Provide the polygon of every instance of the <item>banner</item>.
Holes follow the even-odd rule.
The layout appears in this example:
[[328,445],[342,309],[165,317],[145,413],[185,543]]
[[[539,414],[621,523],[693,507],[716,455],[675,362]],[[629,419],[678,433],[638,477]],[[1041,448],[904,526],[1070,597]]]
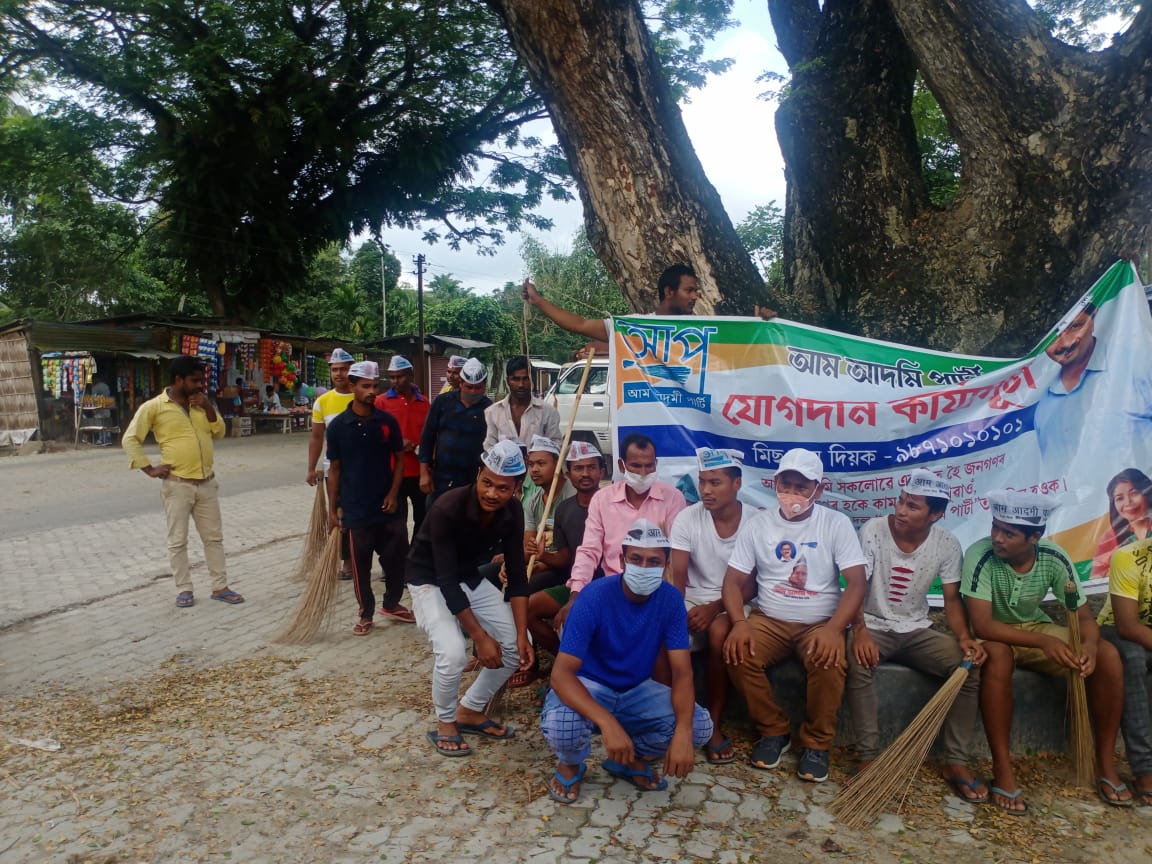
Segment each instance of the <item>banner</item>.
[[1003,487],[1055,496],[1061,505],[1050,518],[1047,535],[1069,553],[1089,587],[1106,586],[1110,550],[1146,536],[1152,526],[1152,325],[1146,294],[1132,265],[1122,261],[1111,267],[1026,357],[1015,359],[957,355],[855,337],[787,321],[723,317],[619,317],[612,322],[613,431],[616,442],[637,431],[656,441],[659,476],[693,495],[697,470],[693,451],[702,446],[735,448],[743,453],[745,467],[741,499],[756,507],[776,506],[770,482],[782,453],[797,446],[819,453],[826,471],[820,503],[847,514],[857,527],[875,516],[890,514],[912,467],[928,468],[951,482],[951,503],[942,524],[966,547],[989,533],[991,521],[986,492]]

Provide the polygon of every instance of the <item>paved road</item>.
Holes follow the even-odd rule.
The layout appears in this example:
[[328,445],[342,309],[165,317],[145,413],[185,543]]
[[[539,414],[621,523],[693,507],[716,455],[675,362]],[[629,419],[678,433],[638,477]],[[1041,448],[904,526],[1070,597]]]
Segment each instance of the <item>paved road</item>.
[[[64,450],[46,454],[0,457],[0,536],[0,540],[22,536],[51,527],[62,528],[139,515],[159,506],[155,481],[128,469],[126,456],[119,447],[97,448],[90,447],[79,450]],[[240,439],[223,439],[216,444],[216,465],[223,497],[283,486],[302,480],[306,458],[307,436],[299,431],[291,435],[266,434]],[[158,448],[150,445],[146,450],[158,462]]]
[[[117,455],[100,452],[0,460],[2,523],[14,512],[26,527],[0,538],[0,859],[5,864],[148,862],[483,862],[700,861],[790,864],[814,860],[966,864],[974,860],[1147,862],[1152,810],[1114,812],[1061,782],[1068,768],[1060,759],[1021,759],[1020,773],[1033,813],[1024,821],[956,801],[928,768],[921,772],[902,820],[889,814],[871,831],[852,831],[837,824],[826,808],[851,761],[836,750],[831,782],[816,786],[796,781],[790,756],[779,771],[757,772],[741,761],[713,769],[699,757],[695,771],[663,792],[644,794],[603,774],[595,747],[582,802],[565,808],[545,796],[550,759],[538,730],[538,694],[514,690],[500,712],[520,729],[511,742],[476,741],[469,759],[437,758],[423,737],[431,726],[429,650],[417,627],[382,620],[367,638],[351,635],[356,606],[345,582],[324,638],[309,647],[279,647],[271,638],[302,590],[289,579],[312,498],[299,478],[303,436],[282,440],[225,441],[220,460],[230,581],[249,601],[236,607],[210,601],[203,560],[193,555],[197,605],[178,611],[166,563],[157,493]],[[734,728],[738,751],[748,753],[752,730]]]

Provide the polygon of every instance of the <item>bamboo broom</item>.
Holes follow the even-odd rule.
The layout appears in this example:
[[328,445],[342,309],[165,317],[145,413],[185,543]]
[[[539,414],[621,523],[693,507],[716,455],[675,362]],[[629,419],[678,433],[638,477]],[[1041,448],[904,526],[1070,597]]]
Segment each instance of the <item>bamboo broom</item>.
[[[542,541],[546,528],[548,515],[551,510],[561,476],[561,472],[570,442],[580,402],[586,386],[595,353],[595,349],[589,349],[582,375],[576,391],[572,410],[560,448],[560,456],[546,497],[541,519],[536,534],[535,541],[538,549]],[[507,688],[505,683],[493,696],[486,708],[486,712],[502,706],[502,698]],[[537,554],[533,554],[529,560],[526,569],[526,576],[530,577],[537,560]]]
[[[1077,785],[1092,788],[1095,775],[1095,757],[1091,721],[1087,703],[1085,679],[1078,671],[1070,671],[1068,681],[1068,698],[1070,721],[1070,755],[1073,765]],[[1068,581],[1065,586],[1064,600],[1067,611],[1067,624],[1070,635],[1070,648],[1078,659],[1083,651],[1078,612],[1079,595],[1075,581]]]
[[838,792],[829,808],[841,821],[853,828],[862,828],[872,823],[893,798],[898,798],[897,811],[902,807],[912,782],[925,759],[966,679],[973,667],[972,659],[965,659],[902,733],[882,752],[878,758]]
[[325,481],[322,477],[316,484],[316,493],[303,548],[292,576],[293,581],[306,581],[314,569],[324,550],[329,528],[326,496],[325,491]]
[[304,644],[312,641],[323,625],[336,595],[341,564],[341,532],[339,528],[334,528],[329,531],[325,545],[310,574],[305,589],[293,611],[283,626],[274,636],[272,641],[282,644]]

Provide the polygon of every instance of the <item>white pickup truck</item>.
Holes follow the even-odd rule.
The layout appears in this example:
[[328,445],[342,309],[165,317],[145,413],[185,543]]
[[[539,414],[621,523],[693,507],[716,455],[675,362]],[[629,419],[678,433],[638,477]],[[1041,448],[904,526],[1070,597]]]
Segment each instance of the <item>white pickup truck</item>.
[[[572,440],[583,440],[596,445],[605,456],[610,470],[613,463],[613,445],[610,424],[609,363],[607,358],[593,360],[585,390],[580,402],[572,435]],[[556,382],[548,392],[545,398],[557,407],[560,416],[561,430],[566,429],[572,414],[577,389],[586,364],[582,361],[565,365],[560,371]]]

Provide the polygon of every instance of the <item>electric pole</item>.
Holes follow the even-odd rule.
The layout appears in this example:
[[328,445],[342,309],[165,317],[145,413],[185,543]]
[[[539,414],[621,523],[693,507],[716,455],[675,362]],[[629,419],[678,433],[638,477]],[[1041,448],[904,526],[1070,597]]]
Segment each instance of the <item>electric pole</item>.
[[419,347],[421,367],[421,382],[424,394],[430,393],[430,372],[425,342],[424,300],[423,295],[423,280],[424,270],[427,264],[424,254],[419,254],[414,258],[415,272],[417,279],[418,325]]
[[379,249],[380,255],[381,288],[382,304],[382,338],[387,339],[386,287],[386,280],[385,257],[388,247],[379,239],[374,240]]

